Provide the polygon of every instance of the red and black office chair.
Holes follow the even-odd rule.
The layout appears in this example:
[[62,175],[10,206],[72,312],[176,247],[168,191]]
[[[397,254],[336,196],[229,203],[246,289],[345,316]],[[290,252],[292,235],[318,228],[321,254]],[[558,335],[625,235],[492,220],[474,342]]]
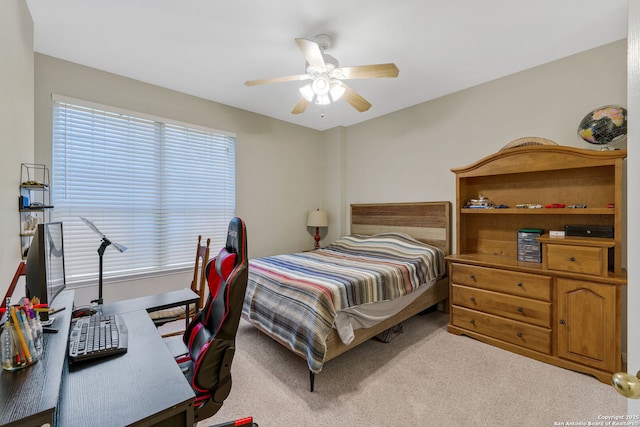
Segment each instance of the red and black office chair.
[[[187,352],[176,359],[196,394],[194,404],[195,422],[211,417],[218,412],[231,389],[231,366],[235,351],[235,339],[242,310],[248,277],[248,268],[246,230],[244,222],[236,217],[229,222],[226,244],[215,257],[208,262],[206,272],[209,295],[204,307],[188,326],[183,337],[183,341],[187,348]],[[213,427],[224,426],[257,426],[250,417],[228,423],[218,424]]]

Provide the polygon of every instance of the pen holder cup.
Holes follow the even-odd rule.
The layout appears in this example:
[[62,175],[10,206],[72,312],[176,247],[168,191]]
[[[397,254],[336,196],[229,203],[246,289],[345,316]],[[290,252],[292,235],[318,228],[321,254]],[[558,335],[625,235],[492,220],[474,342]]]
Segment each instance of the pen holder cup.
[[[18,330],[13,323],[7,322],[0,337],[0,352],[2,368],[9,371],[17,370],[34,364],[38,359],[41,354],[42,346],[37,347],[32,333],[29,331]],[[41,336],[34,338],[41,340]]]

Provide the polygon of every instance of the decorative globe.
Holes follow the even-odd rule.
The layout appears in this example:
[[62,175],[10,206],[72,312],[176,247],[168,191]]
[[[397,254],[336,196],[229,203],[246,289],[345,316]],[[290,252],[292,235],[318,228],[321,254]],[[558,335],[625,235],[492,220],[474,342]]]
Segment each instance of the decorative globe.
[[577,133],[580,138],[589,143],[602,146],[606,149],[611,145],[617,144],[626,138],[627,130],[627,110],[621,106],[609,105],[594,110],[585,116],[579,124]]

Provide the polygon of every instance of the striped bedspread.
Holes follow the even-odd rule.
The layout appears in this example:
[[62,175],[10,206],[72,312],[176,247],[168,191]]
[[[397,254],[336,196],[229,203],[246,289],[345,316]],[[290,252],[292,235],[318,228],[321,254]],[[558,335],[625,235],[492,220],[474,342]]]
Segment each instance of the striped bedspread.
[[352,235],[341,238],[326,248],[309,252],[272,256],[249,260],[249,278],[243,310],[243,317],[278,337],[297,353],[306,357],[311,372],[318,373],[322,368],[326,351],[325,341],[333,326],[337,311],[348,307],[398,298],[417,289],[422,284],[445,274],[444,252],[401,233],[385,233],[372,236]]

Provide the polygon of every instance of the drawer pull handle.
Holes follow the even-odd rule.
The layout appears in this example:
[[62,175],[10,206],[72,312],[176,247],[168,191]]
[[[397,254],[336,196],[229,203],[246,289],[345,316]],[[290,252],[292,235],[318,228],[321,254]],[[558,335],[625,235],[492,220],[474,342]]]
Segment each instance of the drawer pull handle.
[[522,282],[518,282],[520,283],[517,283],[518,288],[519,287],[523,287],[523,283]]
[[475,275],[474,274],[470,274],[470,279],[475,280]]
[[566,323],[564,320],[560,320],[559,323],[563,325]]
[[470,301],[475,302],[475,297],[471,297],[470,300]]
[[521,338],[523,337],[523,335],[521,332],[516,335]]
[[475,324],[475,320],[471,319],[473,320],[470,320],[471,325],[472,324]]
[[520,314],[521,313],[523,312],[523,308],[522,307],[518,307],[517,310]]
[[576,261],[576,258],[575,257],[571,257],[570,256],[569,261],[574,262]]

